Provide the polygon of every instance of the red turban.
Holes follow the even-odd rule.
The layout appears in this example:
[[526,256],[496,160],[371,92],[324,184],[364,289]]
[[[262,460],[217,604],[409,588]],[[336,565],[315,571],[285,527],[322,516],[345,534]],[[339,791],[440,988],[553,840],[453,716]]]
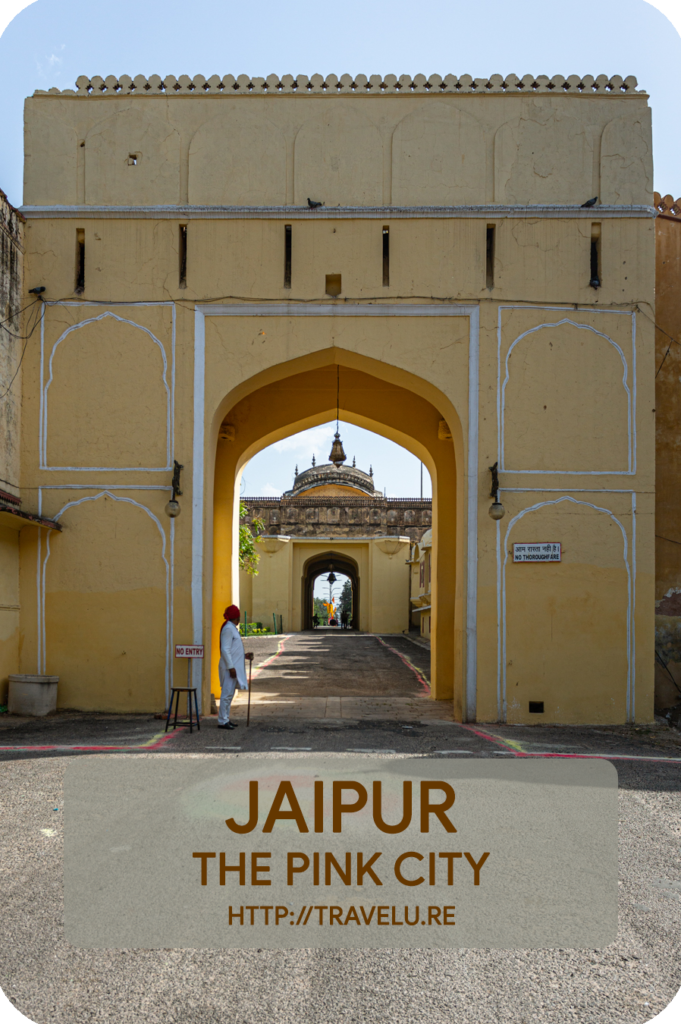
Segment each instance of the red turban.
[[240,611],[237,605],[230,605],[224,612],[224,619],[228,622],[240,617]]

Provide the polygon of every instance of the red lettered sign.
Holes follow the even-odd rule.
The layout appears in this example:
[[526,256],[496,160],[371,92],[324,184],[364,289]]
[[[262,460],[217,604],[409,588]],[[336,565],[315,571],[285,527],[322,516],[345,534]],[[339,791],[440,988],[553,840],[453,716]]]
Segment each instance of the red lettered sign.
[[175,645],[175,658],[198,658],[202,659],[204,656],[204,645]]

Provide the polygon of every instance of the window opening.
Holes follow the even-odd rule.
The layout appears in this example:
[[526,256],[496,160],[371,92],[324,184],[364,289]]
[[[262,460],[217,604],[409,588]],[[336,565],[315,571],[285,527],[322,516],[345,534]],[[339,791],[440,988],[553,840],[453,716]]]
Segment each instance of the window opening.
[[383,226],[382,233],[382,256],[383,286],[386,287],[390,285],[390,243],[389,226]]
[[83,292],[85,284],[85,236],[84,229],[77,229],[76,234],[76,279],[75,292],[80,295]]
[[544,714],[544,701],[529,701],[529,713],[536,714]]
[[284,279],[284,288],[291,289],[292,259],[292,225],[288,224],[284,226],[285,230],[285,256]]
[[187,278],[187,225],[182,223],[179,227],[179,286],[185,289]]
[[495,250],[495,225],[487,225],[486,234],[486,287],[491,290],[494,286],[494,272]]
[[340,295],[342,290],[342,276],[339,274],[326,275],[326,294],[333,297],[336,297]]
[[590,262],[590,281],[589,283],[592,288],[597,289],[601,286],[601,262],[600,243],[601,227],[600,223],[594,223],[591,227]]

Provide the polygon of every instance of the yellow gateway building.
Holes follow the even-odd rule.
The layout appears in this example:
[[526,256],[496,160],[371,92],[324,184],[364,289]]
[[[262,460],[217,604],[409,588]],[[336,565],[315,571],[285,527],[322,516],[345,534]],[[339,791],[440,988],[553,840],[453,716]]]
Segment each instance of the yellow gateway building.
[[[15,224],[23,260],[21,337],[29,335],[15,390],[16,444],[5,448],[0,512],[4,598],[1,673],[59,675],[59,706],[87,710],[159,712],[169,698],[175,642],[205,644],[208,657],[192,664],[204,709],[217,688],[217,639],[223,608],[240,599],[237,549],[240,473],[257,451],[290,434],[335,419],[338,388],[341,419],[382,434],[410,450],[427,466],[433,482],[432,531],[419,550],[400,540],[406,583],[428,557],[417,593],[432,642],[432,693],[463,720],[563,723],[645,722],[653,719],[654,511],[654,223],[650,111],[633,78],[313,77],[80,78],[76,90],[38,92],[26,102],[25,204]],[[389,563],[391,545],[375,541],[375,560],[356,558],[363,613],[372,584],[361,575]],[[303,557],[291,563],[286,585],[301,594]],[[167,515],[176,463],[183,467],[174,483],[181,516]],[[407,588],[399,614],[410,615]]]

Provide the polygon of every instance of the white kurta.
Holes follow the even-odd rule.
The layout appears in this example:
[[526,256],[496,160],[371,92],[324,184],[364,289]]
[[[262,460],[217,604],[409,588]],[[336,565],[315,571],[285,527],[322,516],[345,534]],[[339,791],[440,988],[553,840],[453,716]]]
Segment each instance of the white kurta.
[[[221,688],[231,687],[232,691],[237,686],[244,691],[248,688],[245,666],[245,653],[242,639],[236,626],[231,620],[222,628],[221,637],[221,656],[219,666],[219,676]],[[229,675],[229,669],[236,669],[237,676],[236,680]]]

